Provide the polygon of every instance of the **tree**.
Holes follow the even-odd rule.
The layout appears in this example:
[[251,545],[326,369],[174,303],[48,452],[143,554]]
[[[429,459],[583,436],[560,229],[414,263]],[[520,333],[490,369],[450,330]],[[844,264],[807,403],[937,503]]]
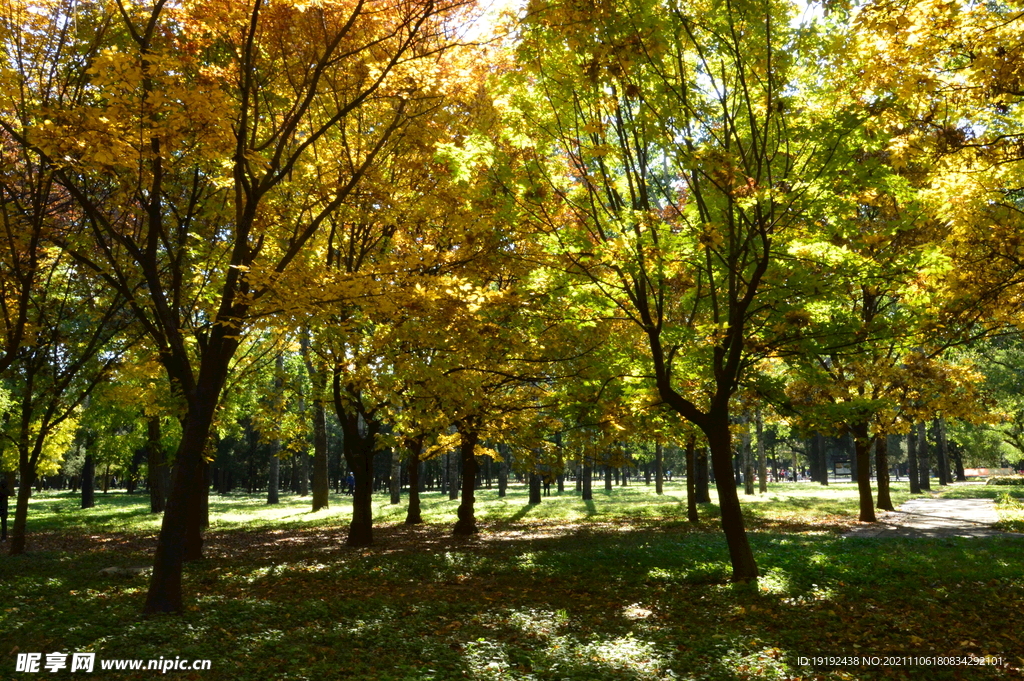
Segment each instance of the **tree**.
[[[785,358],[791,373],[786,389],[806,431],[853,436],[862,522],[875,522],[870,477],[871,450],[875,449],[877,471],[888,471],[886,451],[875,448],[876,438],[887,433],[906,432],[910,427],[905,415],[943,407],[962,414],[971,411],[972,401],[938,403],[921,395],[929,391],[925,385],[909,390],[908,379],[925,364],[940,366],[936,361],[951,341],[935,336],[929,311],[935,307],[935,295],[930,285],[946,268],[941,253],[942,224],[923,205],[913,183],[920,181],[919,174],[906,170],[894,173],[877,150],[886,143],[883,135],[854,140],[861,163],[840,182],[847,192],[837,191],[828,212],[823,216],[821,233],[794,245],[793,255],[805,263],[804,271],[822,282],[821,287],[826,293],[815,306],[799,311],[798,340]],[[879,477],[879,507],[890,506],[886,478]],[[966,397],[961,385],[949,388],[960,398]]]
[[307,327],[302,334],[301,341],[302,356],[311,384],[313,419],[313,444],[314,450],[312,484],[312,510],[314,511],[329,507],[329,491],[327,425],[326,368],[321,361],[313,356],[310,350],[310,335]]
[[[459,3],[398,3],[385,0],[311,6],[287,1],[178,6],[159,0],[150,8],[120,4],[94,17],[58,11],[35,22],[31,30],[61,34],[74,14],[79,34],[66,51],[49,54],[50,63],[60,72],[71,70],[84,95],[78,103],[3,116],[2,127],[12,140],[53,170],[57,181],[74,200],[88,227],[63,238],[61,246],[125,298],[154,345],[173,386],[187,406],[174,481],[160,535],[145,612],[181,611],[181,565],[187,542],[200,543],[198,510],[204,474],[203,456],[221,391],[240,342],[263,301],[298,295],[281,280],[311,246],[328,217],[350,198],[384,146],[405,126],[430,78],[431,65],[448,40],[442,24]],[[35,94],[37,87],[16,49],[5,51],[4,78],[16,88]],[[357,147],[337,146],[358,122],[364,129]]]
[[522,74],[517,116],[544,136],[547,157],[539,160],[526,196],[553,196],[552,201],[533,201],[532,217],[549,225],[552,264],[576,279],[592,300],[630,320],[646,342],[650,376],[663,402],[703,431],[709,442],[735,581],[756,581],[757,568],[748,543],[731,474],[730,401],[747,369],[770,349],[754,341],[771,319],[793,306],[799,291],[786,291],[788,243],[808,226],[807,214],[841,162],[835,153],[845,135],[859,123],[813,74],[820,73],[822,60],[841,59],[814,28],[793,28],[790,4],[711,2],[699,5],[635,2],[609,12],[553,2],[528,17],[520,54]]
[[31,344],[20,348],[10,366],[6,382],[15,413],[8,417],[0,435],[18,455],[19,486],[11,537],[10,554],[17,555],[25,551],[28,503],[32,485],[45,462],[58,463],[63,453],[70,445],[81,407],[96,387],[107,379],[132,340],[124,335],[130,320],[123,313],[123,300],[116,294],[110,295],[96,289],[80,269],[67,262],[60,252],[51,249],[35,270],[28,320],[33,330]]

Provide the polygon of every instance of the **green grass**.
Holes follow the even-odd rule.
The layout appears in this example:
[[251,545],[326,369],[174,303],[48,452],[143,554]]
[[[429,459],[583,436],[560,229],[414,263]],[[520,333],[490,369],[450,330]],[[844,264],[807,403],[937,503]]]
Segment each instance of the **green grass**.
[[[683,482],[666,483],[663,496],[652,494],[653,485],[633,484],[607,491],[595,481],[593,502],[583,502],[569,485],[562,494],[553,491],[540,505],[528,506],[526,489],[520,485],[511,485],[507,496],[499,499],[496,490],[477,490],[476,514],[480,523],[502,526],[524,522],[540,522],[560,524],[599,524],[604,521],[643,523],[686,522],[686,491]],[[135,532],[152,533],[159,531],[160,517],[150,513],[144,495],[128,495],[121,492],[96,495],[98,506],[82,511],[77,494],[47,492],[32,498],[30,508],[31,531]],[[211,529],[330,527],[346,527],[351,514],[351,496],[331,494],[329,510],[311,512],[308,499],[284,494],[279,505],[267,506],[264,494],[210,495]],[[767,494],[739,495],[750,520],[811,522],[854,520],[858,513],[858,492],[854,483],[833,483],[826,488],[814,483],[769,483]],[[421,494],[423,519],[429,524],[454,524],[459,502],[437,492]],[[385,495],[374,496],[374,517],[380,524],[399,523],[405,519],[405,505],[390,505]],[[906,482],[892,484],[892,498],[896,505],[912,497]],[[718,496],[712,487],[710,512],[714,512]],[[990,487],[992,499],[1003,488]]]
[[[465,679],[578,681],[679,679],[890,678],[953,679],[1022,678],[1024,617],[1023,542],[1016,539],[844,539],[839,532],[857,517],[854,485],[777,484],[758,497],[742,497],[762,578],[756,590],[728,585],[728,554],[711,505],[702,506],[702,524],[695,529],[685,521],[685,490],[677,481],[659,498],[643,485],[595,491],[593,503],[584,503],[568,491],[528,506],[524,489],[514,486],[505,500],[481,489],[478,512],[483,532],[468,541],[449,537],[457,503],[429,493],[424,500],[425,527],[404,528],[404,508],[376,501],[377,544],[369,549],[343,547],[349,504],[346,497],[332,497],[330,510],[310,513],[307,500],[286,496],[279,507],[267,507],[259,496],[212,497],[205,559],[186,566],[187,613],[173,617],[139,617],[147,579],[101,577],[100,568],[149,564],[157,525],[142,496],[97,495],[97,508],[82,512],[68,494],[42,495],[33,500],[28,555],[0,558],[0,579],[6,604],[0,607],[0,678],[31,678],[13,673],[15,652],[93,651],[99,659],[176,657],[213,660],[210,672],[167,672],[168,679],[352,679],[407,681]],[[801,668],[797,658],[818,655],[962,655],[970,653],[1007,656],[1004,668],[925,667]],[[154,672],[98,671],[91,678],[149,679]],[[895,486],[894,502],[910,496],[902,486]]]

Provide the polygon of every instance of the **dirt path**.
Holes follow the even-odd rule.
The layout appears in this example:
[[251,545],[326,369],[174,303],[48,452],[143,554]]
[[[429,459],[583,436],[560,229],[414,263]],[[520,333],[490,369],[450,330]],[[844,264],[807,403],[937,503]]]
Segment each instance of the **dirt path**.
[[920,538],[1006,536],[1024,538],[1024,534],[1002,532],[993,527],[999,519],[994,502],[989,499],[948,499],[923,497],[909,500],[900,506],[897,511],[880,514],[878,523],[862,525],[843,535],[849,537],[897,537]]

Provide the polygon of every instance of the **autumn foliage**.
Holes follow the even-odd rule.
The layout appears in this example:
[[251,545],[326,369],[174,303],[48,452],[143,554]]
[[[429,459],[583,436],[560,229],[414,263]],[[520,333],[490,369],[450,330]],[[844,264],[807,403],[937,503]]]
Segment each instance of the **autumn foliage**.
[[4,1],[0,7],[0,352],[4,401],[4,467],[21,471],[16,552],[23,550],[28,496],[34,478],[61,457],[46,448],[71,439],[84,409],[101,409],[100,426],[133,407],[155,467],[174,462],[146,612],[182,611],[182,564],[201,556],[209,469],[221,440],[242,427],[281,457],[313,452],[314,506],[327,505],[327,424],[343,432],[345,467],[356,474],[348,545],[372,544],[373,464],[383,451],[413,463],[458,455],[463,474],[457,535],[475,534],[474,493],[480,461],[513,462],[535,480],[556,480],[569,467],[629,463],[629,450],[673,440],[688,447],[688,467],[713,469],[735,581],[756,581],[760,573],[747,537],[733,474],[734,457],[763,413],[795,436],[852,436],[858,462],[861,520],[875,521],[868,461],[881,441],[934,418],[981,425],[1003,420],[968,349],[992,335],[1018,333],[1024,266],[1022,14],[1018,3],[894,2],[799,4],[782,0],[618,1],[535,0],[496,16],[466,0]]

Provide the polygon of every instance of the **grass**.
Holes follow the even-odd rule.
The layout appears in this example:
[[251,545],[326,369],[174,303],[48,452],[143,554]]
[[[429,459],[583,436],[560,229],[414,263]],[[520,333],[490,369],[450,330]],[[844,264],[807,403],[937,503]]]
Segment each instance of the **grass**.
[[[729,559],[712,504],[702,506],[699,528],[685,522],[685,487],[674,481],[660,498],[644,485],[595,491],[593,502],[584,503],[568,491],[530,507],[525,490],[514,486],[503,500],[487,489],[479,491],[482,534],[466,541],[449,537],[456,504],[435,493],[424,496],[425,526],[403,527],[404,509],[376,501],[377,545],[364,550],[343,547],[349,504],[346,497],[332,497],[329,511],[308,512],[308,500],[284,496],[280,507],[267,507],[259,496],[212,497],[205,559],[186,566],[187,613],[173,617],[139,617],[147,579],[102,576],[105,567],[148,565],[158,527],[142,496],[97,495],[98,507],[82,512],[68,494],[42,494],[32,501],[28,555],[0,558],[0,578],[6,603],[0,610],[0,678],[14,677],[16,652],[94,651],[99,659],[211,659],[210,671],[170,671],[169,679],[379,679],[384,681],[477,680],[859,679],[866,678],[977,679],[1024,678],[1024,572],[1020,539],[843,539],[840,531],[856,523],[857,501],[854,485],[777,484],[758,497],[741,496],[762,576],[757,590],[727,584]],[[987,655],[1004,656],[1004,667],[894,666],[816,667],[799,664],[799,658],[820,655]],[[154,673],[97,670],[92,678],[149,679]],[[894,502],[910,497],[904,486],[896,485]]]

